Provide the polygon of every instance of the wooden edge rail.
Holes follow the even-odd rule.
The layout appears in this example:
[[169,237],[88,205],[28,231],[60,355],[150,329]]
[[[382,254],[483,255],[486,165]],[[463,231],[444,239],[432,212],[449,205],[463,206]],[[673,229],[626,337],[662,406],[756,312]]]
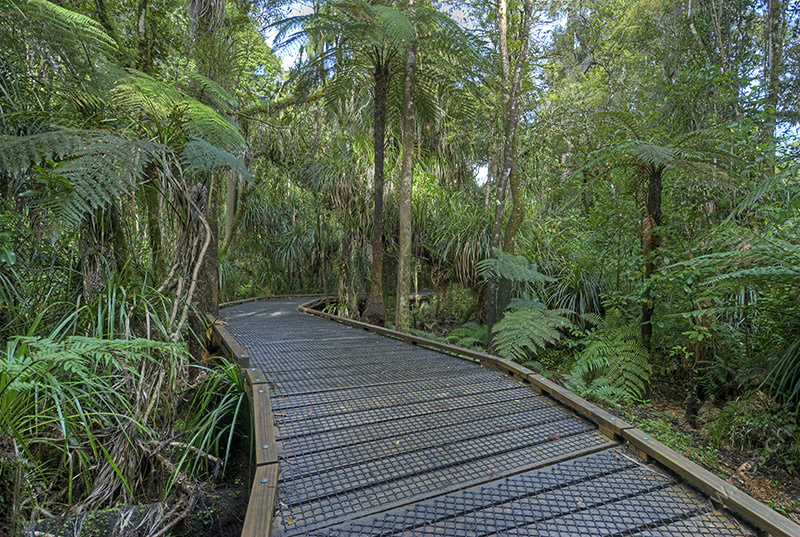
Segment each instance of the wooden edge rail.
[[545,394],[561,402],[582,416],[597,424],[601,433],[614,440],[625,442],[642,458],[653,460],[669,469],[686,481],[711,497],[712,503],[727,507],[759,529],[759,536],[770,534],[776,537],[800,537],[800,526],[718,477],[620,419],[553,382],[517,363],[485,353],[459,347],[346,318],[312,308],[328,302],[328,298],[320,298],[301,305],[298,310],[304,313],[323,317],[349,326],[361,328],[374,333],[477,361],[483,366],[501,370],[521,381],[530,384],[535,391]]
[[323,303],[328,299],[318,299],[302,305],[298,308],[301,312],[327,318],[347,325],[364,329],[374,333],[450,354],[479,362],[483,366],[504,371],[523,383],[529,383],[537,392],[546,394],[564,403],[575,411],[598,425],[602,433],[613,440],[622,440],[621,432],[625,429],[634,427],[615,417],[609,413],[515,362],[482,352],[463,348],[433,340],[349,319],[333,314],[311,309]]
[[319,293],[315,294],[290,294],[280,295],[260,296],[241,299],[220,303],[218,307],[222,308],[237,305],[253,302],[264,300],[276,299],[299,298],[303,298],[320,297]]
[[210,338],[213,344],[219,347],[223,353],[229,360],[234,361],[242,368],[247,368],[250,364],[249,356],[230,333],[227,329],[222,321],[209,314],[206,316],[210,329]]
[[273,528],[272,524],[277,504],[277,487],[279,479],[278,451],[270,395],[270,390],[267,378],[259,368],[249,367],[249,356],[225,327],[212,316],[208,316],[212,341],[216,344],[230,360],[236,360],[241,368],[241,374],[250,400],[255,459],[255,472],[241,537],[270,537]]

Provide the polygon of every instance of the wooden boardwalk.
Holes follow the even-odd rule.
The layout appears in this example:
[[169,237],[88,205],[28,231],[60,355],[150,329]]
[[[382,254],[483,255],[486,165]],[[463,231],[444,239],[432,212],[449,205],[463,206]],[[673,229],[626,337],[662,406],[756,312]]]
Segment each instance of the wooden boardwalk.
[[[305,299],[267,299],[224,307],[215,326],[225,348],[243,364],[251,387],[255,420],[257,470],[243,536],[294,535],[327,536],[480,536],[687,535],[742,536],[760,533],[729,510],[731,506],[751,522],[776,535],[800,535],[800,529],[720,481],[697,481],[695,475],[703,471],[671,452],[628,425],[516,365],[477,354],[485,365],[375,334],[297,311]],[[667,472],[653,457],[679,473]]]

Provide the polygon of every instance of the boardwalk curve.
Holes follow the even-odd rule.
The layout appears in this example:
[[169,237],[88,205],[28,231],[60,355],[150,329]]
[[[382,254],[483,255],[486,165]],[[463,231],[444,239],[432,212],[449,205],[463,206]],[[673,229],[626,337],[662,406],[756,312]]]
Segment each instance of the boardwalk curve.
[[287,298],[247,302],[224,307],[215,326],[223,347],[243,365],[251,389],[256,429],[256,474],[243,536],[296,535],[329,536],[403,535],[459,536],[702,535],[741,536],[759,533],[730,511],[731,502],[741,516],[775,535],[795,535],[796,526],[716,478],[704,481],[694,477],[705,471],[674,454],[639,431],[519,366],[479,353],[470,353],[484,365],[323,319],[297,310],[308,299]]

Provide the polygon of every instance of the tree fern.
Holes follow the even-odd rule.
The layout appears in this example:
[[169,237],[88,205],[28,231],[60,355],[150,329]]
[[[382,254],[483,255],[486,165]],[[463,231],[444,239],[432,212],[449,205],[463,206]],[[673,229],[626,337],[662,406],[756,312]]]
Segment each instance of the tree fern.
[[488,343],[488,331],[486,326],[473,321],[470,321],[459,326],[451,331],[444,340],[447,342],[461,347],[470,348],[476,347],[485,348]]
[[190,138],[202,139],[220,149],[232,152],[242,151],[247,146],[246,142],[237,126],[233,124],[212,108],[189,96],[169,84],[161,82],[143,73],[131,70],[129,77],[120,82],[112,91],[115,103],[134,117],[139,117],[143,113],[147,114],[149,120],[156,125],[162,125],[177,117]]
[[228,167],[246,178],[250,179],[250,174],[243,162],[239,158],[224,150],[220,149],[204,140],[198,139],[189,141],[185,144],[181,152],[180,157],[182,163],[187,169],[200,172],[211,171],[219,167]]
[[500,356],[518,362],[526,362],[539,351],[559,341],[563,330],[572,325],[567,316],[571,313],[567,310],[549,310],[541,306],[540,308],[519,309],[515,311],[507,312],[504,318],[494,326],[494,346]]
[[115,41],[104,31],[99,23],[89,17],[62,7],[46,0],[5,0],[0,6],[12,13],[17,12],[29,20],[33,19],[47,25],[47,31],[45,35],[41,35],[40,38],[58,42],[63,45],[78,45],[97,52],[110,53],[116,50],[117,46]]
[[485,278],[492,276],[507,279],[518,284],[526,284],[530,285],[554,281],[552,278],[538,271],[536,265],[531,263],[524,257],[520,255],[513,255],[506,253],[499,249],[495,249],[494,256],[480,261],[477,266],[479,274]]

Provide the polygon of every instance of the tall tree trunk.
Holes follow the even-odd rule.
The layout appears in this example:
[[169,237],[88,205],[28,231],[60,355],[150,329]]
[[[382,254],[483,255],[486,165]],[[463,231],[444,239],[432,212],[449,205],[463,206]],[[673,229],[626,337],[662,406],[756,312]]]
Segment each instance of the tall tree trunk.
[[[209,239],[208,247],[200,263],[197,279],[196,291],[191,298],[200,315],[195,315],[193,310],[189,318],[189,324],[196,337],[206,345],[204,336],[206,322],[203,314],[218,315],[220,290],[219,285],[219,196],[215,187],[216,178],[214,172],[200,175],[198,189],[202,186],[207,187],[206,204],[201,211],[208,225]],[[217,32],[224,20],[225,1],[217,0],[190,0],[188,7],[190,22],[190,32],[194,40],[195,52],[198,73],[218,82],[218,64],[222,62],[222,58],[211,57],[205,48],[217,38]],[[197,351],[192,344],[195,338],[190,338],[190,350],[197,355]]]
[[661,240],[658,229],[662,223],[661,200],[663,167],[650,168],[648,175],[648,185],[643,206],[641,227],[644,263],[644,279],[645,289],[642,307],[641,336],[643,344],[648,350],[652,350],[652,318],[655,306],[654,299],[650,285],[650,279],[657,269],[656,261],[653,256],[655,251],[661,246]]
[[227,248],[233,237],[238,198],[238,174],[231,170],[225,172],[226,182],[225,225],[223,238],[224,250]]
[[[516,132],[520,116],[520,90],[523,71],[527,64],[533,8],[533,0],[525,0],[523,5],[524,13],[519,56],[516,60],[513,72],[508,46],[508,16],[506,0],[498,0],[498,11],[499,46],[501,59],[503,92],[502,96],[504,135],[496,192],[495,211],[492,235],[492,249],[501,249],[509,253],[514,253],[514,239],[524,217],[524,202],[518,175],[513,173],[515,158],[514,147]],[[505,307],[510,299],[511,284],[507,281],[498,282],[496,277],[489,277],[488,288],[487,319],[490,347],[492,343],[492,327],[500,318]],[[509,186],[513,200],[512,211],[504,233],[503,228],[503,214]]]
[[[411,280],[411,266],[413,169],[414,165],[415,135],[415,99],[414,95],[416,68],[416,42],[411,42],[407,47],[405,53],[405,67],[402,144],[401,182],[398,194],[399,248],[395,325],[397,330],[407,332],[410,326],[410,308],[409,299]],[[408,7],[413,8],[414,0],[409,0]]]
[[151,46],[147,34],[146,18],[147,12],[148,0],[139,0],[137,8],[137,44],[138,54],[136,64],[137,69],[147,74],[152,73],[152,63]]
[[783,48],[785,33],[785,6],[783,0],[767,0],[764,30],[765,37],[764,41],[765,45],[764,56],[765,63],[764,70],[764,82],[766,87],[764,103],[764,119],[762,125],[762,140],[771,147],[768,151],[770,158],[768,164],[770,168],[767,173],[773,174],[774,170],[776,117],[778,105],[780,76],[783,60]]
[[387,112],[386,107],[390,71],[387,63],[378,62],[375,67],[374,76],[374,153],[375,157],[374,170],[374,220],[372,238],[372,266],[370,290],[363,317],[372,324],[382,325],[386,315],[383,293],[383,256],[382,233],[385,147],[385,136]]

